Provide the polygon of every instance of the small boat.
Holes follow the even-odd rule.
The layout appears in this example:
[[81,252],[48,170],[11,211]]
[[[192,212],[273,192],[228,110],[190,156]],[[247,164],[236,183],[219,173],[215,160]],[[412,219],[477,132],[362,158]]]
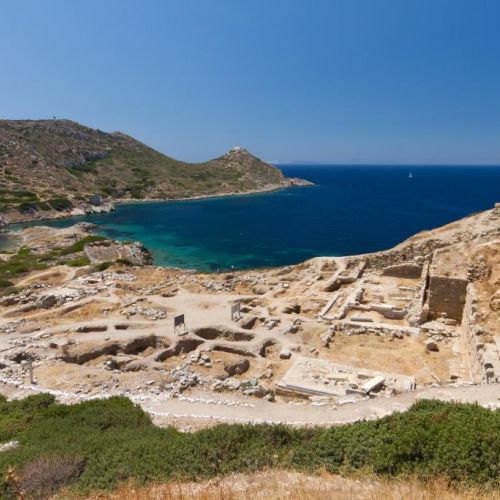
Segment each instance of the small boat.
[[410,172],[408,178],[411,179],[413,178],[413,176],[412,172]]

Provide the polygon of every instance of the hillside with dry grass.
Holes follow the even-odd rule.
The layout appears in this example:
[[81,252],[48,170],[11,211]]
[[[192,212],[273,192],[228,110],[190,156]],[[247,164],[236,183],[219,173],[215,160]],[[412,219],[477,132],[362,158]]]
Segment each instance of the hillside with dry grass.
[[192,164],[171,158],[122,133],[116,132],[108,133],[67,120],[0,120],[0,211],[9,220],[37,218],[41,212],[51,215],[77,207],[88,201],[90,195],[98,194],[105,199],[174,199],[201,196],[271,190],[291,186],[295,181],[286,178],[279,169],[260,160],[242,148],[234,148],[224,155],[204,163]]

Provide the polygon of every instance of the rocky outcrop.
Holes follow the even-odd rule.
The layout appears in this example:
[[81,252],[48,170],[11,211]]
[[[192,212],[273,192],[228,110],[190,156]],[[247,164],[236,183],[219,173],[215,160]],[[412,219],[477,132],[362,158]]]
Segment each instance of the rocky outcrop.
[[85,245],[84,250],[85,254],[93,264],[105,262],[113,262],[118,260],[125,261],[131,265],[136,265],[140,266],[152,264],[152,254],[141,242],[128,243],[124,243],[106,240],[106,241],[91,243]]
[[290,187],[305,187],[312,186],[316,185],[314,183],[304,179],[298,178],[289,178],[288,181]]

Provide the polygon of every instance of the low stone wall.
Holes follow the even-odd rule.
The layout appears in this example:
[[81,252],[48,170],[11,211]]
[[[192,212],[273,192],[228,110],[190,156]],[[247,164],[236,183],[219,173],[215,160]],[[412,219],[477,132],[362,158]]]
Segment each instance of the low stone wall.
[[336,315],[335,315],[330,318],[336,320],[345,318],[349,312],[352,308],[359,305],[359,303],[363,296],[364,292],[364,288],[360,286],[353,291],[346,300]]
[[434,250],[443,247],[448,246],[449,242],[443,241],[439,239],[430,239],[414,244],[406,244],[401,248],[378,252],[364,256],[368,268],[382,270],[388,266],[397,265],[414,262],[419,266],[421,259],[426,259],[431,257]]
[[449,318],[454,319],[461,323],[466,296],[466,292],[468,283],[467,280],[441,276],[431,276],[429,282],[429,298],[428,302],[429,308],[429,319],[433,320],[440,317],[444,314]]
[[338,290],[341,286],[345,284],[349,284],[354,282],[360,278],[365,268],[366,264],[365,260],[360,260],[362,261],[357,262],[353,268],[341,271],[334,275],[334,276],[325,286],[324,290],[328,292],[332,292]]
[[408,316],[407,314],[408,321],[411,326],[417,326],[428,321],[429,311],[428,305],[425,304],[426,297],[426,293],[429,283],[429,273],[430,263],[426,262],[423,267],[422,274],[421,273],[422,279],[418,292],[411,303],[408,308]]
[[468,347],[469,361],[472,379],[477,383],[485,381],[485,374],[482,365],[481,358],[478,347],[477,330],[474,324],[473,317],[473,311],[476,300],[476,295],[475,290],[472,284],[469,284],[467,291],[467,296],[463,313],[462,330],[466,346]]
[[398,338],[411,335],[418,335],[420,332],[419,328],[409,327],[401,327],[389,324],[381,323],[370,323],[347,321],[342,321],[338,320],[331,327],[332,332],[336,333],[340,333],[348,335],[373,334],[379,336],[386,336]]
[[500,381],[500,361],[497,348],[493,343],[484,344],[482,338],[483,330],[475,323],[477,304],[477,296],[473,284],[469,284],[467,288],[467,296],[463,313],[462,328],[465,343],[468,348],[469,357],[472,379],[477,383],[488,383]]
[[408,311],[405,309],[400,309],[388,304],[361,304],[359,305],[354,305],[349,309],[352,310],[366,311],[368,312],[372,311],[376,312],[380,314],[385,318],[389,319],[398,320],[404,319]]

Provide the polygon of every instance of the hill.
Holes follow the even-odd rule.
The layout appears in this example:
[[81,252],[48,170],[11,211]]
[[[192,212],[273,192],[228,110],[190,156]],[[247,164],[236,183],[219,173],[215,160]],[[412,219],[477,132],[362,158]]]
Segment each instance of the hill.
[[116,132],[108,133],[67,120],[0,120],[0,211],[7,221],[52,217],[75,208],[85,208],[91,195],[97,194],[106,200],[137,199],[171,199],[272,190],[300,184],[297,180],[287,179],[279,169],[260,160],[242,148],[235,148],[220,157],[203,163],[193,164],[171,158],[122,133]]

